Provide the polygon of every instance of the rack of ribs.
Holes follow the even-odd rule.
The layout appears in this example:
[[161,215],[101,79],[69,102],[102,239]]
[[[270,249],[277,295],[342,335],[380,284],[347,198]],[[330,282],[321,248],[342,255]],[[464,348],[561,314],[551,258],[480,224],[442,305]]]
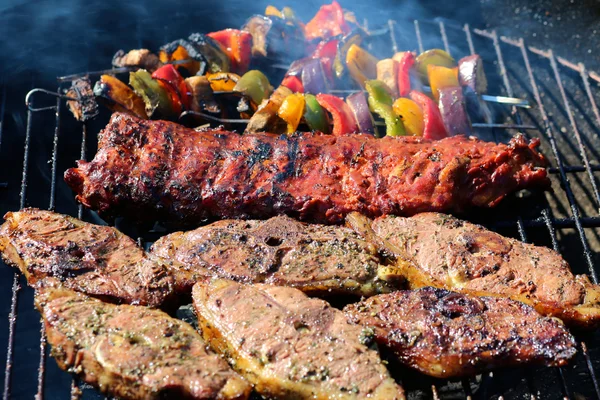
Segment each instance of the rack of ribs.
[[241,135],[221,130],[196,131],[171,122],[143,120],[116,112],[99,136],[98,152],[91,162],[79,161],[77,167],[65,171],[65,179],[81,203],[105,216],[124,216],[141,221],[161,221],[176,226],[198,226],[202,221],[229,218],[265,218],[285,214],[305,221],[330,224],[341,223],[349,212],[356,211],[372,218],[387,214],[409,216],[423,211],[456,212],[473,207],[493,207],[511,192],[526,188],[547,189],[550,184],[545,167],[546,159],[536,151],[539,140],[528,142],[520,135],[506,144],[496,144],[459,136],[432,141],[418,137],[386,137],[379,139],[365,133],[339,137],[315,133],[303,133],[281,136],[265,133]]

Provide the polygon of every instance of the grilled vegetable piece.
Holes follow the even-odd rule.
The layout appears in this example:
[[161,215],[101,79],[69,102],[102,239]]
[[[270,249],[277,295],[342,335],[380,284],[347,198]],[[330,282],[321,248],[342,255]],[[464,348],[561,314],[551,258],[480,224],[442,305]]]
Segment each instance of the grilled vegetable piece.
[[399,98],[398,85],[398,62],[392,59],[385,59],[378,61],[376,68],[377,68],[377,79],[385,84],[389,92],[393,98]]
[[144,106],[144,101],[125,84],[115,77],[110,75],[102,75],[99,81],[97,81],[94,87],[94,94],[97,99],[113,111],[131,113],[137,117],[147,119],[148,115]]
[[[208,64],[206,57],[201,53],[188,41],[183,39],[180,39],[162,46],[159,52],[159,58],[162,63],[174,63],[174,66],[178,69],[185,70],[185,75],[202,75],[207,72]],[[187,61],[183,63],[182,61]]]
[[287,131],[287,123],[279,117],[277,113],[285,98],[292,94],[291,90],[283,86],[279,86],[268,99],[264,99],[248,123],[246,130],[249,132],[264,132],[283,133]]
[[398,95],[401,97],[407,97],[411,90],[411,78],[412,68],[415,63],[415,57],[412,52],[407,51],[407,52],[396,53],[393,58],[395,60],[398,62],[398,73],[397,77],[398,89]]
[[330,85],[325,73],[321,59],[310,59],[304,66],[301,74],[302,84],[304,92],[312,94],[326,93],[329,92]]
[[333,128],[332,132],[334,136],[339,136],[357,132],[358,128],[356,120],[351,110],[344,100],[333,95],[322,93],[315,96],[320,105],[331,114],[333,121]]
[[256,105],[260,105],[264,99],[267,99],[273,91],[273,89],[269,82],[268,78],[259,70],[251,70],[244,74],[238,81],[234,87],[233,90],[243,94],[251,99]]
[[152,53],[147,49],[135,49],[137,50],[132,50],[126,53],[122,50],[117,51],[113,58],[112,63],[113,66],[118,68],[123,67],[135,67],[145,69],[151,72],[163,65],[158,56]]
[[328,38],[348,34],[351,30],[345,20],[343,11],[340,5],[334,0],[330,5],[322,5],[314,17],[306,24],[305,29],[306,40],[310,41],[317,38]]
[[418,104],[423,113],[423,122],[424,126],[423,131],[423,137],[427,139],[438,140],[448,137],[448,134],[445,127],[438,107],[434,101],[424,94],[413,90],[410,93],[410,97],[414,102]]
[[378,114],[382,118],[384,119],[386,126],[386,135],[391,136],[396,136],[405,135],[406,133],[402,120],[398,115],[396,115],[392,107],[393,103],[393,99],[387,89],[387,86],[382,81],[376,80],[370,80],[366,82],[365,86],[368,93],[368,101],[370,110]]
[[206,283],[197,283],[193,289],[193,299],[203,337],[216,350],[227,355],[233,362],[234,368],[254,385],[255,390],[265,396],[279,398],[310,399],[318,398],[355,399],[405,399],[403,391],[390,376],[376,352],[361,343],[361,328],[346,321],[345,315],[322,300],[309,298],[297,289],[265,285],[246,285],[226,280],[213,280]]
[[159,307],[172,299],[172,280],[165,267],[150,260],[145,253],[133,240],[111,227],[94,225],[61,214],[29,208],[18,212],[8,212],[5,217],[6,222],[0,227],[0,251],[6,263],[18,268],[26,277],[29,285],[35,287],[41,283],[56,282],[67,288],[112,301]]
[[40,288],[36,292],[35,304],[42,314],[48,342],[52,345],[52,354],[61,369],[76,373],[82,380],[96,387],[104,393],[124,399],[162,399],[168,397],[191,399],[247,399],[251,389],[248,383],[235,373],[220,356],[206,349],[206,344],[193,327],[160,311],[137,306],[109,304],[65,289]]
[[189,294],[194,283],[216,277],[225,278],[248,283],[262,283],[293,287],[314,295],[327,296],[331,294],[351,294],[359,296],[369,296],[392,291],[400,286],[400,280],[381,260],[373,245],[363,240],[352,229],[319,225],[307,225],[285,216],[278,216],[265,221],[255,220],[224,220],[187,232],[178,232],[163,237],[153,244],[150,255],[160,263],[166,265],[174,279],[177,293],[184,295]]
[[377,130],[376,129],[374,120],[369,107],[367,98],[364,92],[360,91],[361,92],[354,93],[347,97],[346,101],[354,115],[357,123],[358,131],[364,133],[376,134]]
[[219,72],[221,73],[207,74],[207,77],[213,91],[220,91],[229,92],[233,91],[236,85],[240,79],[239,75],[233,73]]
[[231,71],[238,74],[245,74],[250,64],[252,53],[252,35],[248,32],[235,29],[226,29],[220,31],[207,34],[207,36],[217,41],[222,47],[230,58],[231,66]]
[[191,101],[191,94],[188,87],[183,78],[176,68],[171,64],[167,64],[158,69],[151,75],[153,79],[158,80],[161,85],[164,87],[171,96],[171,100],[174,110],[178,110],[177,114],[190,109]]
[[291,23],[287,20],[273,16],[267,17],[260,15],[253,15],[241,29],[248,32],[252,35],[253,42],[252,45],[252,57],[259,57],[275,56],[287,60],[295,60],[304,57],[306,52],[306,45],[303,30],[298,24]]
[[168,92],[155,80],[152,77],[148,71],[142,69],[130,73],[130,84],[133,88],[136,94],[142,98],[145,105],[145,111],[148,117],[169,119],[174,115],[178,115]]
[[330,133],[330,127],[328,121],[327,115],[325,111],[321,106],[315,96],[311,94],[305,94],[304,97],[305,101],[305,105],[304,118],[308,126],[311,131],[316,131],[321,132],[326,134]]
[[360,29],[356,29],[339,40],[337,47],[337,52],[333,62],[333,70],[337,78],[342,78],[347,69],[346,68],[346,59],[348,51],[352,45],[360,46],[362,42],[364,36],[366,36],[366,33]]
[[484,94],[487,90],[487,81],[483,67],[483,62],[480,56],[476,54],[460,59],[458,65],[460,85],[469,88],[479,94]]
[[451,136],[459,134],[467,135],[467,136],[471,134],[471,123],[467,112],[466,103],[463,94],[463,89],[458,86],[453,87],[447,87],[442,89],[438,89],[439,97],[439,110],[447,132]]
[[376,78],[377,74],[377,59],[366,51],[357,45],[354,44],[350,46],[346,55],[346,65],[351,76],[354,80],[361,88],[365,88],[365,82]]
[[309,133],[287,136],[256,134],[240,135],[218,129],[199,132],[165,121],[145,121],[117,112],[99,136],[98,152],[91,162],[79,161],[78,167],[66,170],[65,179],[76,194],[78,201],[106,216],[124,215],[133,220],[163,221],[173,225],[197,226],[207,219],[238,218],[266,218],[287,213],[307,222],[341,223],[350,211],[359,211],[369,216],[386,214],[409,215],[425,211],[463,211],[475,207],[493,207],[513,191],[523,189],[547,189],[550,185],[546,169],[546,160],[536,149],[540,141],[527,142],[522,136],[515,137],[507,144],[496,144],[459,136],[433,141],[418,137],[375,138],[370,135],[333,136]]
[[191,94],[191,102],[190,109],[193,111],[200,112],[207,111],[211,113],[218,113],[220,109],[213,95],[213,92],[209,81],[206,76],[194,76],[184,79],[187,85]]
[[424,117],[423,112],[417,103],[410,99],[406,98],[397,98],[393,104],[394,113],[400,117],[408,135],[417,136],[423,136],[424,126]]
[[206,35],[198,33],[193,33],[188,38],[188,40],[199,55],[200,54],[206,60],[207,68],[206,72],[212,73],[223,72],[227,72],[231,71],[231,62],[223,47],[214,39]]
[[293,93],[284,99],[278,111],[278,116],[282,119],[287,123],[287,133],[292,133],[296,132],[301,119],[303,117],[305,104],[304,95],[301,93]]
[[372,330],[375,341],[380,345],[388,347],[394,352],[401,362],[425,374],[441,378],[452,378],[468,376],[499,367],[535,364],[550,366],[564,366],[576,354],[576,341],[560,322],[555,319],[541,316],[532,308],[519,302],[504,298],[492,297],[479,297],[427,287],[413,291],[400,291],[376,296],[348,306],[344,309],[349,321]]
[[430,65],[441,66],[445,67],[450,68],[456,67],[456,62],[446,51],[439,49],[432,49],[425,51],[415,58],[415,68],[424,83],[429,83],[428,72],[428,66]]
[[293,92],[296,93],[304,93],[304,89],[302,83],[302,81],[296,76],[286,76],[282,81],[281,86],[287,87],[289,89]]
[[89,77],[84,77],[73,81],[70,88],[66,93],[67,96],[78,100],[68,100],[67,104],[69,108],[76,120],[83,122],[89,121],[97,116],[99,112],[97,103],[94,97],[94,93],[92,89]]
[[428,73],[429,83],[434,98],[438,103],[440,97],[439,90],[449,87],[459,87],[458,76],[458,68],[448,68],[440,66],[433,65],[429,64],[427,68]]
[[411,263],[413,267],[403,272],[411,288],[433,286],[470,294],[508,297],[532,306],[543,315],[552,315],[562,319],[569,325],[587,327],[597,326],[600,322],[600,287],[592,284],[586,275],[573,275],[568,264],[559,254],[548,248],[536,246],[501,236],[482,227],[443,214],[423,213],[410,218],[390,217],[377,219],[371,224],[374,234],[383,239],[384,247],[398,257]]

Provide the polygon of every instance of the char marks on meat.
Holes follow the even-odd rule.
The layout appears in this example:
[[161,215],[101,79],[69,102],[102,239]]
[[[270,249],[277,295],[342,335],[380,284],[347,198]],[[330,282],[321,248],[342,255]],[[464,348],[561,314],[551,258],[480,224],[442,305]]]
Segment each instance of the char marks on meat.
[[[379,245],[411,264],[412,268],[398,273],[405,275],[411,288],[432,286],[479,295],[509,297],[532,306],[543,315],[552,315],[560,318],[570,325],[593,326],[600,324],[600,288],[590,282],[586,275],[573,275],[567,262],[556,252],[546,247],[536,246],[503,236],[479,226],[447,215],[435,213],[423,213],[410,218],[396,217],[381,217],[371,223],[372,232],[380,241]],[[365,218],[352,213],[348,220]]]
[[162,237],[151,248],[152,256],[167,267],[173,275],[179,292],[188,294],[195,282],[215,276],[244,282],[273,284],[281,286],[291,286],[318,295],[333,293],[353,294],[367,296],[394,290],[400,283],[378,255],[375,246],[365,241],[350,228],[305,224],[286,216],[278,216],[265,221],[249,220],[224,220],[187,232],[179,232]]
[[361,327],[347,322],[344,314],[321,300],[310,298],[297,289],[260,284],[246,285],[227,280],[214,280],[196,284],[193,289],[194,304],[203,336],[217,351],[224,353],[232,360],[235,369],[248,379],[260,394],[279,398],[316,399],[334,398],[339,399],[404,399],[404,392],[391,377],[376,352],[361,343]]
[[508,145],[488,143],[459,136],[432,141],[417,137],[387,137],[380,139],[364,134],[337,137],[312,133],[278,136],[266,133],[242,135],[219,130],[195,131],[170,122],[141,120],[127,114],[115,113],[99,138],[99,150],[92,162],[79,161],[78,167],[66,171],[65,178],[81,203],[106,215],[122,215],[141,220],[159,220],[178,225],[196,225],[207,219],[240,218],[266,218],[282,214],[313,222],[340,223],[349,212],[358,211],[372,218],[385,214],[410,215],[425,211],[458,211],[471,207],[492,207],[508,194],[521,188],[549,187],[544,158],[535,149],[539,141],[527,143],[523,137],[514,138]]
[[472,375],[494,368],[532,363],[551,366],[564,366],[576,351],[576,342],[560,322],[555,319],[540,316],[534,309],[519,302],[504,298],[490,297],[477,297],[429,287],[413,291],[401,291],[375,296],[358,303],[347,306],[344,310],[350,321],[372,329],[373,336],[377,343],[391,349],[403,363],[429,375],[442,378],[458,377]]
[[159,399],[170,398],[193,399],[244,399],[249,396],[250,386],[232,370],[220,356],[207,349],[206,343],[193,327],[160,311],[138,306],[109,304],[69,290],[52,288],[39,288],[36,292],[36,305],[42,314],[48,341],[52,346],[52,354],[61,368],[74,372],[84,381],[96,387],[105,393],[125,399]]
[[25,209],[18,212],[8,212],[5,217],[6,221],[0,228],[0,252],[7,263],[20,269],[30,285],[60,283],[65,287],[93,296],[117,302],[154,306],[161,306],[172,297],[172,278],[164,266],[149,259],[144,251],[131,239],[112,227],[89,224],[71,217],[47,211],[35,209]]

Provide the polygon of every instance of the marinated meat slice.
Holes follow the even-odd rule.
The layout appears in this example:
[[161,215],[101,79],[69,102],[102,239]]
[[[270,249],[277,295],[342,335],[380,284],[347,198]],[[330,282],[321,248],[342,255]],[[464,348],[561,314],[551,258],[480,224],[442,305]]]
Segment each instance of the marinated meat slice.
[[125,399],[161,399],[168,398],[201,399],[244,399],[249,396],[250,386],[230,368],[225,360],[208,349],[203,339],[191,326],[160,311],[138,306],[109,304],[69,290],[41,287],[36,291],[36,305],[42,314],[48,341],[52,346],[51,353],[61,368],[77,374],[81,379],[108,394]]
[[[569,325],[594,326],[600,324],[600,287],[591,283],[586,275],[574,275],[566,261],[555,251],[502,236],[477,225],[439,213],[423,213],[410,218],[394,217],[382,217],[372,222],[372,233],[379,238],[379,245],[411,264],[397,272],[406,277],[411,288],[433,286],[473,294],[508,297],[532,306],[543,315],[551,315],[561,318]],[[354,213],[348,220],[365,219]]]
[[232,220],[221,221],[187,232],[179,232],[162,237],[152,246],[151,255],[170,270],[175,280],[178,292],[189,293],[195,282],[214,276],[245,282],[273,284],[283,286],[291,286],[315,294],[341,293],[368,296],[393,290],[399,283],[380,259],[374,246],[363,240],[352,230],[348,228],[305,224],[283,215],[264,221],[250,220],[246,221]]
[[227,280],[213,280],[196,284],[193,289],[194,304],[203,336],[214,349],[227,355],[232,361],[234,368],[249,380],[260,394],[281,398],[308,399],[356,399],[360,398],[379,399],[404,399],[403,389],[393,381],[376,352],[361,343],[362,327],[348,323],[344,314],[321,300],[309,298],[298,289],[261,284],[247,285]]
[[401,291],[375,296],[359,303],[348,305],[344,310],[350,321],[370,329],[376,342],[391,349],[398,357],[401,362],[426,374],[442,378],[460,377],[479,373],[493,368],[526,364],[538,364],[550,366],[563,366],[576,354],[576,342],[558,320],[541,316],[532,308],[519,302],[504,298],[490,297],[478,297],[429,287],[413,291]]
[[105,215],[120,215],[139,220],[161,220],[174,225],[195,226],[208,219],[243,218],[265,218],[285,214],[307,221],[339,224],[349,212],[357,211],[371,217],[389,214],[406,216],[426,211],[458,211],[473,207],[492,207],[508,194],[521,188],[549,188],[545,158],[535,150],[539,141],[526,142],[520,135],[507,145],[490,143],[459,136],[433,141],[417,137],[386,137],[379,139],[365,133],[340,137],[311,133],[279,136],[265,133],[240,135],[220,130],[195,131],[170,122],[143,120],[116,112],[99,136],[99,150],[92,162],[79,161],[78,167],[66,171],[65,178],[81,203]]
[[18,212],[8,212],[5,217],[6,221],[0,228],[0,252],[7,263],[20,269],[31,286],[37,285],[40,281],[61,283],[64,287],[112,301],[153,306],[161,306],[173,296],[172,279],[164,266],[149,259],[145,253],[133,240],[111,227],[89,224],[71,217],[51,212],[34,209],[25,209]]

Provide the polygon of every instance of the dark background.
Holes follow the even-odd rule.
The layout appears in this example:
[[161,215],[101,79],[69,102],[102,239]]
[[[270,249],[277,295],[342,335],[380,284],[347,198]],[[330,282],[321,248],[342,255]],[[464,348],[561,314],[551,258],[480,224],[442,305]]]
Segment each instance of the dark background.
[[[0,150],[0,182],[9,182],[9,189],[0,189],[0,214],[19,208],[19,194],[26,120],[24,96],[33,86],[56,90],[56,76],[108,68],[113,55],[118,49],[146,47],[155,50],[162,44],[195,32],[207,32],[242,25],[251,14],[263,12],[267,4],[290,5],[305,22],[314,14],[322,2],[314,0],[301,1],[301,6],[291,1],[240,1],[212,0],[147,2],[107,0],[101,2],[88,0],[32,1],[0,0],[0,97],[4,87],[7,99]],[[429,20],[440,17],[476,28],[497,29],[500,34],[524,38],[528,44],[544,49],[553,48],[556,54],[575,62],[585,62],[589,70],[600,72],[600,59],[598,55],[600,26],[600,2],[591,0],[539,1],[495,0],[463,1],[427,1],[354,0],[341,2],[342,6],[355,12],[358,17],[368,17],[371,29],[384,24],[391,18],[399,21],[398,30],[400,36],[405,28],[408,36],[414,35],[413,19]],[[13,371],[13,393],[15,398],[31,398],[36,392],[37,364],[39,360],[38,334],[39,317],[32,307],[30,294],[21,293],[14,356],[19,360]],[[32,174],[45,183],[42,189],[33,182],[29,187],[29,199],[34,198],[36,191],[47,191],[48,169],[44,163],[51,152],[51,140],[43,136],[52,133],[54,119],[50,111],[42,117],[38,116],[32,130]],[[0,265],[0,371],[3,371],[8,331],[7,326],[13,271]],[[46,382],[46,398],[65,398],[70,378],[49,361]],[[79,132],[71,132],[65,127],[61,134],[61,149],[79,147]],[[57,202],[59,212],[63,204],[74,204],[70,191],[59,191]],[[73,164],[73,158],[62,157],[58,175]],[[48,203],[44,200],[28,202],[41,207]],[[492,60],[495,56],[487,54],[483,59]]]

